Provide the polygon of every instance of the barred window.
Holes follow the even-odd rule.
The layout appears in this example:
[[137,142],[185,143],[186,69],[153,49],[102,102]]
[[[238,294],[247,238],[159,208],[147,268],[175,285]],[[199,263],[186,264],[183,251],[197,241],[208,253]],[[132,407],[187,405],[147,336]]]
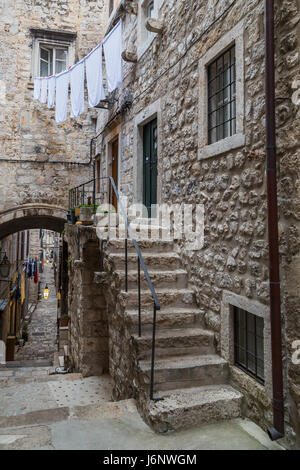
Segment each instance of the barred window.
[[233,135],[236,133],[236,81],[235,58],[235,47],[234,45],[221,55],[208,66],[208,144],[214,143],[220,140]]
[[234,340],[235,360],[235,364],[261,383],[264,383],[264,339],[263,335],[264,325],[264,319],[239,308],[234,307]]

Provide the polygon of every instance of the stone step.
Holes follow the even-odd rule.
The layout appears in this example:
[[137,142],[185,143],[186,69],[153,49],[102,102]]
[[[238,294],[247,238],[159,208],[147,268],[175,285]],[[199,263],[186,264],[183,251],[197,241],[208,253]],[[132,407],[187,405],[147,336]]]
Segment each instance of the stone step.
[[[156,289],[157,298],[162,308],[163,306],[174,307],[195,307],[194,300],[194,293],[192,289],[184,288],[186,289],[170,289],[172,288],[162,289]],[[126,304],[129,309],[137,308],[138,304],[138,290],[132,290],[134,289],[128,291],[127,295]],[[144,310],[150,305],[153,305],[153,298],[150,289],[141,290],[141,305]]]
[[[148,270],[164,270],[177,269],[181,268],[181,259],[177,253],[173,252],[164,252],[160,253],[154,252],[156,253],[142,253],[143,259],[146,266]],[[125,256],[123,252],[110,252],[109,256],[115,264],[116,269],[124,269],[125,265]],[[138,257],[136,253],[128,253],[128,270],[137,269],[137,259]]]
[[[187,308],[171,308],[165,307],[157,312],[156,323],[158,330],[169,328],[184,328],[199,325],[203,319],[203,312],[197,309]],[[152,331],[153,317],[153,307],[148,310],[142,310],[141,313],[142,333],[151,332]],[[138,330],[139,317],[137,309],[132,310],[126,310],[125,313],[127,322],[132,333],[136,334]]]
[[[229,374],[228,362],[223,359],[214,353],[209,355],[187,356],[179,356],[160,359],[155,361],[154,384],[156,392],[168,390],[188,388],[198,386],[223,384],[228,382]],[[139,366],[144,386],[148,388],[150,383],[151,361],[139,361]]]
[[[156,332],[155,351],[155,355],[156,359],[166,357],[193,354],[191,355],[215,354],[214,341],[214,333],[211,331],[195,327],[193,328],[186,328],[162,330]],[[146,359],[150,359],[152,348],[152,332],[140,337],[137,335],[133,335],[132,339],[137,351],[137,356],[139,360]]]
[[[173,251],[174,246],[173,241],[169,241],[157,240],[138,238],[136,241],[143,255],[145,253],[158,253],[164,252],[162,253]],[[125,247],[125,239],[110,239],[106,245],[108,250],[112,252],[119,252],[124,253]],[[132,240],[128,239],[127,244],[128,249],[128,253],[136,253],[136,250],[133,244]]]
[[[183,288],[187,287],[188,282],[187,275],[187,271],[180,269],[176,269],[172,270],[166,270],[156,271],[148,270],[149,276],[153,285],[154,286],[160,288]],[[128,289],[137,289],[138,281],[138,272],[136,267],[136,269],[128,271]],[[141,267],[141,288],[147,289],[148,285],[145,274]],[[125,280],[125,270],[118,270],[117,273],[119,277],[122,281],[124,286]]]
[[158,396],[164,400],[156,401],[149,401],[147,405],[147,420],[149,424],[156,432],[165,433],[202,424],[237,418],[242,415],[242,394],[229,385],[213,385],[209,386],[204,386],[187,389],[178,389],[170,391],[162,392]]

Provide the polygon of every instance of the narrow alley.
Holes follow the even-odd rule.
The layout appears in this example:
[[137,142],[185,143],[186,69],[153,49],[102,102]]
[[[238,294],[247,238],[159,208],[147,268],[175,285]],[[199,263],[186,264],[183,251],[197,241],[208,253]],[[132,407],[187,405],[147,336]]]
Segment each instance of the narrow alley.
[[[17,361],[30,361],[41,360],[48,361],[52,366],[54,354],[57,349],[57,299],[54,281],[53,267],[49,264],[44,264],[44,272],[40,275],[41,297],[35,309],[32,314],[31,320],[28,324],[28,340],[23,347],[19,347],[16,352],[15,359]],[[48,299],[44,299],[43,294],[43,290],[47,284],[49,291],[49,295]]]
[[16,449],[132,451],[170,450],[177,451],[218,450],[300,450],[300,49],[300,0],[14,0],[0,0],[0,450]]

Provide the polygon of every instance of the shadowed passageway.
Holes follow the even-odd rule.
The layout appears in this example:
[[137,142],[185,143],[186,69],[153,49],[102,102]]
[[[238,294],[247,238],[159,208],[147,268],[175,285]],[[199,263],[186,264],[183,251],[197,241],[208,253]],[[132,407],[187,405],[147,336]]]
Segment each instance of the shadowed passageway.
[[[55,291],[53,271],[50,265],[45,264],[44,269],[44,273],[40,275],[40,282],[42,298],[39,301],[35,310],[32,315],[31,321],[28,325],[28,340],[23,347],[20,347],[16,353],[15,358],[16,361],[29,360],[49,360],[52,364],[54,355],[57,348],[56,344],[57,330],[57,300]],[[43,291],[46,284],[48,285],[50,292],[47,301],[43,297]]]

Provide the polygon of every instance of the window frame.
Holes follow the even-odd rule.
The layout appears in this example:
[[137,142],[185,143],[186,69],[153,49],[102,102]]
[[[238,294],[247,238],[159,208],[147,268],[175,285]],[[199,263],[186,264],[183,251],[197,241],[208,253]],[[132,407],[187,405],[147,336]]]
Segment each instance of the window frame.
[[[208,81],[208,100],[207,104],[208,108],[208,144],[210,145],[226,138],[233,136],[236,132],[236,74],[235,70],[236,64],[235,44],[233,44],[221,54],[207,67]],[[229,62],[225,63],[226,57],[229,58]],[[218,67],[221,60],[222,66]],[[222,131],[222,137],[218,134]],[[230,116],[226,118],[226,113]]]
[[[52,63],[53,68],[52,73],[49,69],[49,67],[51,63],[51,59],[49,64],[48,62],[48,72],[47,76],[50,75],[56,74],[62,72],[68,68],[69,60],[69,49],[68,45],[64,46],[60,45],[45,43],[44,44],[41,40],[39,43],[39,50],[38,67],[39,67],[38,71],[38,75],[42,77],[41,70],[41,60],[45,60],[41,58],[41,49],[48,51],[52,54]],[[57,60],[61,62],[63,62],[61,60],[56,58],[56,51],[58,50],[67,50],[66,65],[66,69],[59,71],[61,72],[56,72],[56,62]]]
[[[264,386],[265,382],[265,376],[264,369],[265,371],[264,350],[264,319],[244,309],[234,306],[233,305],[234,337],[234,365],[241,369]],[[240,321],[243,314],[245,328],[242,328],[244,335],[243,342],[240,341],[241,337],[241,329],[240,327],[241,323]],[[258,371],[258,361],[263,362],[263,378]],[[262,331],[262,337],[257,333],[258,327],[258,322],[263,322]],[[258,338],[262,339],[262,343],[261,347],[262,353],[262,357],[258,353]],[[249,344],[249,337],[250,335],[254,336],[254,349]],[[254,371],[249,364],[249,356],[251,356],[254,361]],[[253,318],[254,332],[251,332],[249,327],[251,318],[252,320]],[[241,358],[240,353],[242,349],[245,355],[244,362]]]
[[137,32],[137,57],[139,61],[141,58],[151,45],[157,34],[149,31],[146,29],[145,24],[146,19],[148,16],[149,6],[152,2],[154,7],[153,12],[154,18],[158,17],[159,11],[162,5],[164,0],[139,0]]
[[[231,30],[219,39],[203,56],[199,61],[199,119],[198,140],[199,144],[198,149],[198,159],[208,158],[214,156],[222,154],[245,145],[244,122],[244,117],[245,113],[244,106],[244,26],[242,21]],[[219,140],[213,143],[209,144],[208,133],[208,67],[220,56],[233,46],[235,46],[235,57],[236,69],[235,73],[236,83],[236,132],[232,135]]]
[[43,30],[35,30],[34,28],[30,30],[33,37],[32,52],[32,60],[31,77],[31,81],[35,76],[39,76],[40,66],[40,46],[61,48],[68,49],[67,60],[67,68],[75,63],[75,51],[76,33],[62,32]]

